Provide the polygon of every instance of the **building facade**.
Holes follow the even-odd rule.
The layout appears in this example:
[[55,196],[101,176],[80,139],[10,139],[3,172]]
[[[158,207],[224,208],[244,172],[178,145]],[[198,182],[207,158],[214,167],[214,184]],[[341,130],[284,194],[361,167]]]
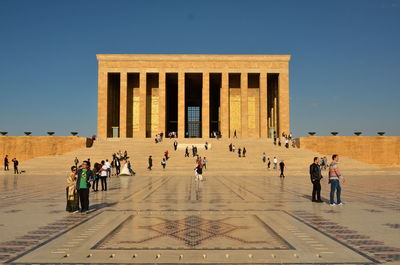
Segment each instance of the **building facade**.
[[169,132],[176,132],[178,138],[185,137],[210,138],[214,132],[219,132],[223,138],[233,137],[236,131],[237,138],[260,138],[273,137],[274,130],[279,134],[290,132],[289,119],[289,67],[290,55],[161,55],[151,54],[147,55],[137,54],[98,54],[98,137],[140,138],[153,137],[162,131],[166,136]]

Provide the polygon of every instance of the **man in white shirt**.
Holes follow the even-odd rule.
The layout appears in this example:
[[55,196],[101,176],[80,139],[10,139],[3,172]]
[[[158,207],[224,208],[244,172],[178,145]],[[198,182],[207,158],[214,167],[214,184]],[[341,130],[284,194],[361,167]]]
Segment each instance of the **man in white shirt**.
[[111,165],[109,161],[108,162],[108,158],[105,163],[105,164],[107,171],[107,176],[110,177],[111,177]]
[[104,161],[105,160],[101,161],[102,166],[100,176],[101,183],[102,189],[102,191],[107,191],[107,182],[108,172],[108,168]]
[[275,156],[273,160],[274,166],[274,170],[278,169],[277,168],[278,161],[276,157]]

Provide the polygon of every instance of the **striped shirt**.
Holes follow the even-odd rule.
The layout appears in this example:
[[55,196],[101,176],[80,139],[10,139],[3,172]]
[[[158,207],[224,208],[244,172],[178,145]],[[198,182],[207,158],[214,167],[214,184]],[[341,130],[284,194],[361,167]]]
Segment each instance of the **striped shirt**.
[[338,164],[336,162],[332,162],[329,167],[329,180],[339,180],[339,179],[341,176],[341,174],[338,168]]

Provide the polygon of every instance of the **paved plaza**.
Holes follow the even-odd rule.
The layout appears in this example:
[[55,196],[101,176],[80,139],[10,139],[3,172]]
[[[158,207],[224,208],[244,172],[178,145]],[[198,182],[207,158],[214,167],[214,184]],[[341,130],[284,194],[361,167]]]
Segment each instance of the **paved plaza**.
[[[226,142],[209,142],[212,147],[209,151],[200,150],[210,161],[204,174],[205,181],[198,183],[193,176],[194,158],[183,158],[183,151],[172,152],[166,171],[162,170],[156,155],[154,171],[145,171],[147,151],[139,145],[149,145],[154,154],[170,146],[171,142],[154,145],[150,141],[136,144],[141,151],[128,148],[134,162],[136,176],[112,177],[109,182],[110,187],[107,192],[90,193],[91,212],[87,214],[65,212],[65,183],[70,160],[76,155],[99,158],[119,146],[116,142],[98,143],[91,149],[84,149],[62,156],[33,159],[20,164],[27,172],[20,175],[0,172],[0,193],[0,259],[5,264],[86,264],[90,263],[125,264],[129,263],[146,264],[318,264],[400,264],[400,200],[398,190],[400,186],[399,170],[380,168],[342,158],[342,173],[348,178],[343,187],[343,199],[346,205],[331,207],[327,201],[329,188],[326,178],[322,182],[322,195],[324,203],[312,203],[310,199],[311,185],[308,173],[308,166],[314,154],[306,151],[273,147],[271,143],[261,145],[258,141],[245,143],[249,153],[248,157],[240,158],[227,151]],[[266,169],[266,165],[261,162],[261,152],[264,148],[266,152],[274,152],[285,158],[287,165],[286,179],[280,179],[277,171]]]

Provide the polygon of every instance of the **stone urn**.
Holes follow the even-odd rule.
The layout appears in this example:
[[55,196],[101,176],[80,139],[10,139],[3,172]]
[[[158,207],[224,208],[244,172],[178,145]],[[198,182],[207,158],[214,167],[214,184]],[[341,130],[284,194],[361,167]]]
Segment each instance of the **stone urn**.
[[332,132],[330,133],[334,136],[338,135],[338,132]]
[[311,136],[313,136],[317,133],[315,132],[309,132],[307,133]]
[[24,132],[24,135],[27,136],[31,135],[32,132],[26,131],[28,132]]
[[378,132],[376,133],[380,136],[384,136],[385,134],[385,132]]
[[55,132],[47,132],[48,135],[51,136],[55,134]]
[[359,136],[363,133],[361,132],[355,132],[353,133],[357,136]]
[[0,132],[0,134],[3,136],[5,136],[9,133],[7,132],[4,131]]
[[78,134],[78,132],[71,132],[72,137],[73,136],[77,136]]

